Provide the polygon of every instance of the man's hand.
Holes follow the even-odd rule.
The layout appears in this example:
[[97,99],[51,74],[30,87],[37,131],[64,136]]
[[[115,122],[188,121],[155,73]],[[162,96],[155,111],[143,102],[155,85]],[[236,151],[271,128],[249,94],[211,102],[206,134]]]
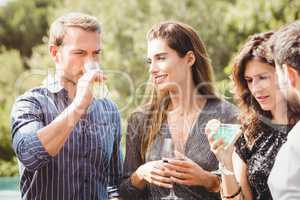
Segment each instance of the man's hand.
[[83,110],[85,111],[88,107],[92,101],[93,98],[92,89],[94,82],[100,82],[104,80],[105,78],[102,73],[98,70],[92,70],[85,73],[84,74],[78,81],[77,85],[76,94],[73,102],[78,110],[82,111]]

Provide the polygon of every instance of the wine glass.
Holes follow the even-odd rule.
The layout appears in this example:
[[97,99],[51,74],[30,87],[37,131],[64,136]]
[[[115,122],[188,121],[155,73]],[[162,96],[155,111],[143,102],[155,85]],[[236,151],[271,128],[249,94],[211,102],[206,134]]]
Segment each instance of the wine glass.
[[[99,82],[99,81],[93,83],[93,88],[92,90],[94,98],[97,99],[110,98],[110,94],[108,89],[106,85],[106,84],[103,83],[103,81]],[[89,61],[85,63],[84,62],[84,67],[86,72],[95,71],[95,70],[101,72],[101,73],[103,72],[101,68],[99,63],[94,61]]]
[[[234,143],[241,133],[241,129],[240,131],[241,125],[239,124],[231,124],[221,123],[217,131],[212,136],[213,139],[215,140],[222,139],[224,146],[224,151],[226,151],[230,146],[234,144]],[[217,170],[210,172],[217,175],[223,175],[221,174],[228,175],[234,175],[234,173],[226,168],[225,166],[220,159],[219,162],[219,166]]]
[[[175,158],[175,154],[173,141],[171,135],[164,135],[162,139],[163,139],[161,151],[161,155],[162,159],[164,162],[168,162],[167,159],[170,158]],[[168,196],[160,198],[162,199],[160,200],[182,200],[182,198],[180,198],[177,196],[176,196],[173,185],[172,183],[172,188],[170,188],[170,192]]]

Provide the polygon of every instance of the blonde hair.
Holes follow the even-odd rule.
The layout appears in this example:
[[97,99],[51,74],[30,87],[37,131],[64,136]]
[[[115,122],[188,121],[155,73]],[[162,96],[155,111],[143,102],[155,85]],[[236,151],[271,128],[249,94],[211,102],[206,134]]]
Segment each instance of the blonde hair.
[[78,12],[73,12],[62,16],[58,18],[51,24],[50,28],[49,45],[51,44],[54,45],[58,46],[62,45],[65,34],[68,27],[77,27],[90,32],[96,32],[101,33],[101,27],[96,17],[82,13]]

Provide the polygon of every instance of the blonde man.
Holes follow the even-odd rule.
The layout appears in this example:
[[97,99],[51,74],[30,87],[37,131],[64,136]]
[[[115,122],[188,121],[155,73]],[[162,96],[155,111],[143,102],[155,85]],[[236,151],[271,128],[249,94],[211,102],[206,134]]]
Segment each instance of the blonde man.
[[120,115],[114,103],[107,99],[95,100],[90,89],[92,84],[96,81],[102,81],[104,76],[97,69],[87,73],[84,68],[85,63],[92,62],[100,62],[99,54],[101,50],[101,28],[96,18],[82,13],[69,13],[54,21],[50,29],[49,50],[56,67],[56,77],[49,79],[46,85],[28,91],[17,99],[12,109],[12,131],[13,147],[20,162],[21,188],[22,199],[71,199],[88,199],[108,199],[118,198],[118,186],[121,175],[121,165],[122,161],[120,147],[121,132],[120,127]]

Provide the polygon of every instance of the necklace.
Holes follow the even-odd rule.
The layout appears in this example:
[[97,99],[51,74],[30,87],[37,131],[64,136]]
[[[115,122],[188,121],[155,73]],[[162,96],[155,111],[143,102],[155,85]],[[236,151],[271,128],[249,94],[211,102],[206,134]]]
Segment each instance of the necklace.
[[191,111],[176,109],[168,112],[167,116],[167,120],[172,137],[175,147],[175,149],[179,150],[180,152],[184,152],[184,148],[189,135],[192,133],[192,130],[196,123],[200,113],[203,109],[206,103],[206,99],[205,101],[201,102],[202,103],[197,105],[199,106],[189,110]]
[[186,141],[187,141],[189,136],[192,132],[192,130],[197,120],[199,111],[196,112],[196,111],[192,113],[185,113],[181,115],[179,114],[171,116],[172,115],[168,115],[168,122],[170,133],[171,133],[175,149],[180,152],[183,153],[185,148]]

